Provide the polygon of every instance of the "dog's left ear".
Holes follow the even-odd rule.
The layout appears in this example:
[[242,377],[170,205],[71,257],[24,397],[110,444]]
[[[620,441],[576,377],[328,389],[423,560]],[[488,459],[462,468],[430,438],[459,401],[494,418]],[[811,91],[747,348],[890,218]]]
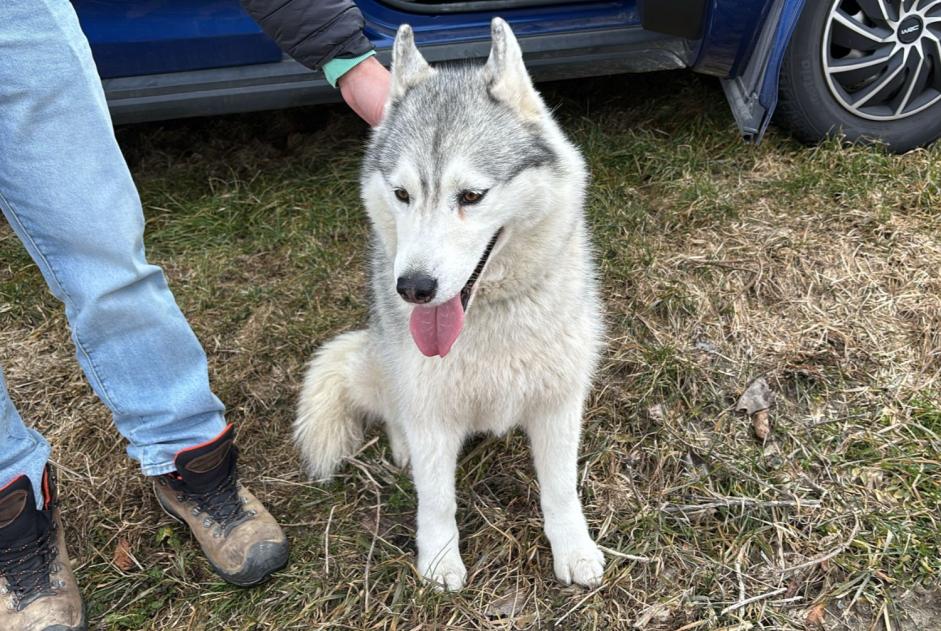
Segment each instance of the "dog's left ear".
[[491,24],[492,44],[491,52],[483,70],[491,96],[519,112],[525,120],[537,120],[543,113],[543,104],[532,83],[523,61],[522,53],[516,38],[508,24],[502,18],[494,17]]

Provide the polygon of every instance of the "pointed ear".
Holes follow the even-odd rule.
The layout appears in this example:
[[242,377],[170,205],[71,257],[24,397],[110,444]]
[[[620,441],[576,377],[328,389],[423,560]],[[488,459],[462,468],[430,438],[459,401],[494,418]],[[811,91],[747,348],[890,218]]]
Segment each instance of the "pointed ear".
[[389,96],[389,103],[397,102],[411,88],[417,85],[433,74],[434,71],[415,46],[412,28],[407,24],[403,24],[398,29],[393,47],[390,91]]
[[543,104],[533,85],[523,62],[521,49],[509,25],[502,18],[494,17],[491,24],[492,44],[490,55],[483,69],[491,96],[509,106],[520,113],[525,120],[537,120],[543,113]]

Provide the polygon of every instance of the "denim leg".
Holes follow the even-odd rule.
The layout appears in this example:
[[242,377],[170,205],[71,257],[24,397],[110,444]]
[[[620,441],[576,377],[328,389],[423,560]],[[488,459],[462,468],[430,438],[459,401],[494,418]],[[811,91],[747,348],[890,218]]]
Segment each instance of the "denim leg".
[[[112,411],[117,428],[128,440],[128,454],[140,463],[146,476],[172,471],[176,451],[208,440],[224,430],[223,406],[210,390],[205,353],[176,304],[160,268],[146,262],[142,238],[144,223],[139,197],[114,136],[104,95],[90,51],[69,0],[3,0],[0,4],[0,208],[38,266],[52,291],[64,304],[80,364],[98,396]],[[0,463],[7,461],[7,442],[0,444]]]
[[0,489],[25,473],[31,481],[38,507],[43,505],[42,482],[43,471],[50,452],[49,444],[36,430],[26,427],[9,397],[2,370],[0,370]]

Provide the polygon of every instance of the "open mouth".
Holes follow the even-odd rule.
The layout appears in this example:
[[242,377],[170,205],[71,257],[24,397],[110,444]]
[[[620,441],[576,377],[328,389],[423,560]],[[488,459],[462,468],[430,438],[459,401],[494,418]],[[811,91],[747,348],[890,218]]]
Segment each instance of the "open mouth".
[[475,284],[483,270],[496,243],[502,232],[503,228],[498,229],[489,242],[481,258],[467,282],[460,292],[461,304],[464,311],[467,309]]
[[416,305],[413,309],[409,321],[409,329],[413,339],[422,354],[429,357],[447,355],[460,334],[463,327],[465,312],[473,295],[476,283],[482,273],[499,237],[502,232],[502,227],[493,235],[476,267],[459,294],[437,306]]

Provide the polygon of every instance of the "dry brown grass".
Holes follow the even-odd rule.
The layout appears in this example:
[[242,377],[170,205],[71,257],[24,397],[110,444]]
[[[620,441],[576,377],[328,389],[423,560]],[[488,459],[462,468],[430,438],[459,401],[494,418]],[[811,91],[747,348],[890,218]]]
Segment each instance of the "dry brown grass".
[[[465,449],[459,472],[459,522],[471,584],[459,595],[439,595],[419,584],[412,567],[415,497],[407,475],[390,465],[385,440],[377,433],[334,483],[320,488],[302,480],[288,434],[301,367],[318,342],[364,321],[363,222],[356,199],[355,171],[362,139],[357,122],[338,109],[128,129],[120,135],[148,208],[150,256],[165,266],[181,305],[207,348],[215,387],[238,425],[245,478],[285,525],[294,543],[293,564],[265,587],[249,591],[228,587],[212,576],[187,535],[164,518],[76,366],[63,317],[7,228],[0,228],[0,355],[17,405],[50,439],[59,465],[70,544],[95,628],[215,629],[544,628],[579,629],[940,629],[941,523],[941,241],[939,148],[894,158],[874,149],[803,148],[776,132],[758,149],[737,143],[719,91],[709,81],[669,75],[554,86],[548,96],[590,161],[594,175],[590,206],[608,309],[610,344],[586,417],[581,488],[590,525],[609,554],[605,585],[591,592],[560,586],[553,580],[527,448],[521,436],[476,440]],[[771,437],[761,444],[734,405],[746,384],[763,375],[776,393]],[[123,538],[136,564],[124,571],[113,564],[114,549]]]

